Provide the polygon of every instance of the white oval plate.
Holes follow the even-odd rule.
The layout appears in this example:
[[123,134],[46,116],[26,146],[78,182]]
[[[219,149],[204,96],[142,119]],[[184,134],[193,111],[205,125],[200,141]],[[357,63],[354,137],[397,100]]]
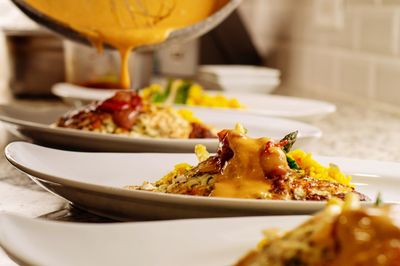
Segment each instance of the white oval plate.
[[[254,114],[288,118],[304,121],[314,121],[336,111],[335,105],[327,102],[315,100],[294,97],[263,94],[245,93],[223,92],[224,95],[229,98],[236,98],[247,107],[246,110],[235,111],[238,112],[246,112]],[[66,101],[78,105],[96,100],[103,100],[112,96],[115,92],[115,90],[92,89],[66,83],[60,83],[55,85],[52,89],[53,94],[62,98]]]
[[[131,137],[121,135],[105,134],[73,129],[59,128],[49,126],[68,110],[64,108],[55,108],[39,110],[4,105],[0,105],[0,121],[4,122],[7,129],[16,135],[42,144],[72,149],[91,151],[138,152],[193,152],[195,144],[203,144],[212,152],[216,151],[218,144],[218,139],[178,139]],[[213,126],[218,130],[228,128],[232,128],[239,122],[248,129],[250,136],[257,137],[268,136],[276,139],[280,139],[285,135],[292,131],[299,130],[298,140],[295,145],[298,147],[309,148],[312,144],[313,140],[321,136],[321,132],[318,128],[301,122],[275,118],[264,117],[248,114],[239,114],[235,112],[221,112],[217,110],[202,109],[194,108],[195,115],[201,119],[206,123]]]
[[68,83],[56,83],[52,88],[52,93],[57,96],[67,101],[72,103],[81,101],[79,102],[87,103],[93,101],[98,101],[103,100],[109,98],[113,96],[117,90],[111,89],[102,89],[88,88]]
[[336,105],[323,101],[301,98],[285,96],[256,94],[233,92],[224,92],[224,95],[229,98],[236,98],[247,107],[246,111],[253,114],[280,117],[294,119],[304,121],[314,121],[320,119],[325,116],[336,111]]
[[47,221],[38,219],[32,219],[4,213],[0,218],[0,244],[10,256],[23,265],[32,265],[85,266],[90,265],[103,266],[118,265],[175,266],[211,266],[232,265],[253,248],[262,238],[262,230],[269,228],[279,228],[286,230],[293,228],[305,220],[307,216],[288,216],[237,218],[199,219],[151,222],[104,224],[83,224]]
[[[176,163],[186,162],[194,165],[198,162],[193,154],[174,154],[138,153],[134,154],[118,153],[88,153],[64,151],[47,148],[24,142],[15,142],[6,147],[5,152],[7,159],[15,166],[29,175],[35,181],[56,194],[68,200],[79,207],[94,213],[120,220],[192,218],[206,217],[239,216],[273,214],[300,214],[311,213],[323,208],[325,202],[304,201],[258,200],[204,197],[126,190],[123,186],[141,184],[145,181],[155,181],[170,171]],[[398,189],[400,182],[400,163],[383,162],[316,156],[317,160],[324,164],[331,162],[337,164],[345,173],[354,174],[353,181],[357,186],[357,190],[374,199],[378,192],[382,192],[384,200],[388,202],[400,202],[400,196]]]

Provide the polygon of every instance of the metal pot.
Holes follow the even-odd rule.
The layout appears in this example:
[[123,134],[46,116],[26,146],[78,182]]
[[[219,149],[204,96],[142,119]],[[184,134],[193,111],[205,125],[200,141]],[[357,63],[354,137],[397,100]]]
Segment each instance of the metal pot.
[[8,53],[10,72],[9,86],[13,94],[17,96],[37,96],[50,95],[50,90],[53,84],[64,81],[65,77],[64,58],[62,40],[57,36],[46,31],[37,31],[5,30],[6,44]]

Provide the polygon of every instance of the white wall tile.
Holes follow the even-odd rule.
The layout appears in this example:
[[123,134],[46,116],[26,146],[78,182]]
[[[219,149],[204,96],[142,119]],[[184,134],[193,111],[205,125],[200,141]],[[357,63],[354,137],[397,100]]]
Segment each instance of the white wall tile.
[[318,26],[314,26],[309,28],[307,34],[311,35],[310,36],[309,40],[315,44],[322,46],[342,47],[345,48],[352,49],[356,48],[357,44],[357,37],[358,21],[354,11],[352,10],[346,10],[344,17],[344,23],[342,28],[334,29],[319,28]]
[[372,81],[373,75],[372,63],[370,59],[367,59],[362,56],[349,52],[338,56],[338,71],[337,90],[344,93],[347,93],[354,96],[362,98],[371,98],[373,95]]
[[347,5],[371,5],[380,4],[382,0],[347,0],[345,1]]
[[393,104],[400,105],[400,61],[391,63],[384,61],[377,64],[376,71],[376,78],[375,91],[376,99],[384,102]]
[[395,12],[391,10],[375,10],[373,7],[372,9],[364,11],[360,13],[359,43],[360,49],[367,52],[389,54],[393,54],[397,51],[396,44],[396,37],[397,33],[396,30],[397,28],[395,24],[396,22]]
[[335,87],[336,64],[335,59],[335,55],[329,50],[323,50],[313,47],[304,47],[291,50],[290,69],[289,73],[290,83],[297,86],[318,90],[329,90]]
[[400,0],[381,0],[382,4],[385,5],[399,5],[400,7]]
[[312,81],[308,78],[310,75],[308,66],[311,65],[311,58],[305,49],[301,47],[290,47],[288,51],[287,50],[288,56],[288,64],[287,75],[282,77],[287,79],[286,82],[290,85],[296,87],[308,87]]
[[[400,0],[345,0],[345,19],[343,28],[337,29],[318,27],[313,19],[313,0],[251,0],[246,1],[258,2],[257,16],[264,14],[272,18],[276,23],[269,23],[267,27],[268,19],[264,18],[258,22],[259,26],[253,33],[259,36],[259,46],[264,47],[266,57],[273,52],[274,65],[282,69],[285,83],[297,88],[305,88],[324,93],[334,89],[338,94],[354,97],[374,99],[393,104],[400,104]],[[279,24],[286,24],[290,25],[286,31],[279,30]],[[262,4],[269,10],[261,9]],[[250,18],[248,23],[252,23],[254,19]],[[281,15],[279,22],[278,15],[279,11]],[[282,12],[283,6],[287,11]]]
[[328,90],[334,88],[335,82],[336,69],[335,64],[335,55],[329,50],[323,52],[314,50],[310,51],[311,55],[311,64],[309,74],[310,75],[305,78],[310,79],[310,86],[320,89],[324,90]]
[[312,42],[313,21],[312,18],[312,8],[310,7],[302,6],[297,3],[291,16],[289,22],[289,28],[287,31],[288,37],[285,39],[289,39],[295,42],[305,42],[307,43]]

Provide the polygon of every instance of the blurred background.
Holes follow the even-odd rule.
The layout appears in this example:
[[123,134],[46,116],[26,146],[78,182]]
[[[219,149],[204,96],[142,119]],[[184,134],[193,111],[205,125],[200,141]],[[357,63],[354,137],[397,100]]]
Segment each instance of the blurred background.
[[[138,86],[148,83],[150,78],[160,76],[195,77],[200,64],[229,64],[262,65],[281,70],[281,85],[279,90],[292,91],[305,91],[328,97],[333,97],[363,101],[368,100],[378,101],[390,105],[396,105],[400,103],[400,29],[400,0],[244,0],[239,9],[218,27],[200,39],[189,43],[167,47],[152,54],[140,53],[133,57],[132,69],[143,71],[143,80],[133,81]],[[52,84],[62,81],[78,82],[83,80],[88,73],[112,76],[119,59],[110,51],[101,56],[97,55],[94,49],[70,43],[40,28],[23,15],[8,1],[0,1],[0,26],[3,30],[0,41],[0,80],[3,90],[10,88],[14,95],[23,96],[48,95]],[[102,64],[85,64],[89,60],[99,60]]]

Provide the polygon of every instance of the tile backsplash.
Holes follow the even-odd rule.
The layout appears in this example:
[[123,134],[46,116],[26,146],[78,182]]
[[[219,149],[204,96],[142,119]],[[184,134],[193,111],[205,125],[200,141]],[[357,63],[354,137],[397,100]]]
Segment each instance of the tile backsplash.
[[266,64],[280,68],[283,72],[284,83],[291,88],[310,90],[323,94],[337,95],[361,99],[377,100],[384,103],[400,105],[400,0],[245,0],[242,5],[240,11],[253,37],[257,47],[266,59]]

